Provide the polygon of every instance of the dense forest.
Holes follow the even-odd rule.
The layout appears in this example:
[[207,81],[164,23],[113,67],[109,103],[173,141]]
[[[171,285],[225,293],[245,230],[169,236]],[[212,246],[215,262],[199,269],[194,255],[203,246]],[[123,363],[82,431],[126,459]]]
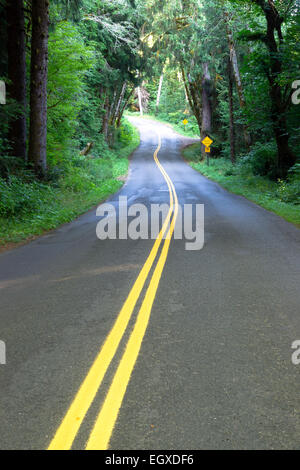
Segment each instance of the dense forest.
[[[56,226],[73,218],[119,188],[128,165],[128,156],[138,144],[138,134],[126,118],[126,113],[145,114],[173,124],[177,130],[203,138],[209,134],[213,141],[210,165],[221,165],[229,175],[239,176],[241,185],[249,176],[256,181],[264,180],[263,190],[271,191],[276,201],[298,207],[300,200],[300,158],[299,107],[300,52],[299,31],[300,3],[295,0],[51,0],[0,0],[0,32],[1,36],[0,81],[6,84],[6,103],[0,105],[0,196],[1,240],[14,241]],[[205,147],[197,145],[189,154],[196,166],[205,160]],[[181,123],[186,118],[186,127]]]

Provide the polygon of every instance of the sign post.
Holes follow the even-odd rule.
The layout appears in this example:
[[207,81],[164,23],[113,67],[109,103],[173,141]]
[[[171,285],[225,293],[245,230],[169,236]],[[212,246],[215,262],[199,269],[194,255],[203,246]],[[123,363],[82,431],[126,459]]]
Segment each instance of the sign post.
[[202,143],[205,147],[205,151],[207,155],[207,164],[209,167],[209,155],[211,151],[210,147],[213,142],[214,141],[207,136],[202,141]]

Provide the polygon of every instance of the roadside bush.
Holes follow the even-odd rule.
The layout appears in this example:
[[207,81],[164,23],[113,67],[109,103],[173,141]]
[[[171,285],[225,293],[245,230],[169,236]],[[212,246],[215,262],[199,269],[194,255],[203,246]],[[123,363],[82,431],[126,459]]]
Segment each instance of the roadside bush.
[[251,168],[254,175],[265,176],[274,179],[276,174],[276,170],[277,152],[276,146],[274,142],[267,142],[263,144],[258,142],[259,143],[254,144],[249,153],[242,159],[241,164]]
[[300,204],[300,164],[295,164],[289,171],[289,175],[287,180],[278,180],[278,185],[277,196],[282,202],[286,202],[298,205]]
[[46,230],[53,229],[63,223],[69,222],[79,215],[117,191],[122,185],[120,177],[126,174],[128,170],[128,156],[139,145],[139,132],[124,120],[120,130],[121,142],[116,141],[114,149],[109,148],[105,142],[97,153],[100,157],[93,155],[84,156],[75,150],[73,155],[62,158],[55,164],[51,160],[47,176],[43,181],[36,180],[34,173],[21,161],[15,159],[0,157],[0,164],[4,170],[5,177],[0,175],[0,246],[8,242],[18,242],[33,235],[40,235]]
[[35,181],[30,183],[25,182],[21,179],[15,176],[11,176],[8,182],[0,177],[0,217],[18,216],[17,217],[25,212],[31,212],[36,210],[40,205],[45,203],[52,197],[54,197],[54,190],[49,186],[40,182]]
[[31,170],[25,163],[22,159],[10,156],[0,155],[0,177],[8,181],[9,181],[11,176],[16,174],[26,180],[29,181],[33,180],[34,178],[33,172]]
[[71,191],[77,193],[81,192],[85,193],[94,188],[95,186],[90,175],[82,169],[78,168],[70,168],[68,172],[60,181],[60,189]]
[[129,145],[132,139],[132,127],[128,121],[124,120],[123,119],[121,127],[117,130],[117,138],[115,142],[119,143],[119,146],[125,146]]

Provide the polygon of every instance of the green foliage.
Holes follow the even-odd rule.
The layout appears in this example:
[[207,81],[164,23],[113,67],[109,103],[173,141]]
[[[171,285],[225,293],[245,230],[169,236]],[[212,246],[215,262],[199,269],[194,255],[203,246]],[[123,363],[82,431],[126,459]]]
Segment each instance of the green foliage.
[[[198,137],[199,135],[199,130],[198,125],[196,119],[193,115],[189,115],[183,114],[185,113],[181,111],[172,112],[166,113],[161,112],[157,114],[157,118],[162,121],[170,123],[176,126],[176,130],[186,133],[188,135]],[[183,123],[184,120],[187,120],[188,122],[185,126]]]
[[[251,0],[166,0],[162,2],[155,0],[53,0],[50,4],[49,68],[48,85],[48,134],[47,147],[48,173],[44,182],[36,181],[30,167],[10,156],[9,125],[20,113],[19,105],[8,98],[7,106],[0,106],[0,217],[11,217],[12,228],[20,216],[26,219],[26,235],[46,229],[68,220],[95,201],[119,187],[117,177],[126,173],[128,151],[137,144],[137,136],[130,125],[124,121],[121,129],[116,127],[125,105],[132,94],[131,103],[136,110],[137,101],[133,90],[140,84],[150,93],[148,106],[149,114],[159,120],[170,123],[176,131],[195,137],[199,135],[199,124],[187,99],[184,83],[193,83],[195,92],[201,102],[203,62],[207,62],[210,74],[209,92],[213,108],[213,156],[226,157],[216,160],[212,158],[209,171],[199,161],[200,151],[189,157],[204,171],[210,172],[224,184],[232,184],[239,191],[260,192],[283,204],[299,204],[299,170],[296,164],[286,180],[276,181],[277,150],[274,141],[274,126],[271,119],[272,103],[270,96],[270,65],[275,57],[281,60],[282,69],[276,78],[284,98],[282,107],[290,139],[290,145],[296,155],[300,155],[299,106],[292,106],[290,100],[291,83],[300,77],[299,8],[295,1],[289,2],[290,10],[283,0],[276,1],[275,5],[283,16],[283,40],[274,56],[269,54],[262,37],[266,32],[266,23],[262,9]],[[233,106],[235,125],[235,142],[238,155],[243,155],[233,167],[230,162],[229,121],[230,115],[228,81],[229,75],[228,62],[229,52],[224,11],[228,11],[228,24],[233,33],[246,105],[241,107],[236,87],[233,92]],[[2,45],[6,43],[5,1],[0,0],[0,36]],[[7,81],[7,54],[4,50],[0,60],[0,79]],[[30,17],[30,2],[26,1],[26,30],[28,46],[31,38]],[[114,112],[124,83],[128,86],[120,102],[122,111],[117,117]],[[164,78],[158,113],[156,103],[159,80],[163,72]],[[253,144],[250,151],[245,143],[243,134],[245,127],[251,135]],[[89,143],[93,144],[92,153],[85,157],[78,154]],[[30,46],[27,52],[28,97],[29,93]],[[6,232],[5,239],[9,239],[8,226],[5,221]],[[182,122],[186,117],[188,121],[187,127]],[[27,118],[30,112],[28,99]],[[186,82],[181,70],[185,70]]]
[[6,105],[0,105],[0,156],[6,154],[10,149],[10,143],[8,139],[9,124],[11,120],[17,118],[21,113],[20,107],[15,101],[8,97],[7,96],[7,101]]
[[63,173],[55,180],[47,183],[36,181],[31,172],[19,173],[17,177],[11,173],[7,179],[0,177],[0,244],[12,241],[17,242],[28,237],[41,234],[46,230],[52,229],[63,223],[70,221],[118,190],[122,185],[120,178],[125,176],[128,170],[128,157],[139,144],[139,134],[131,124],[125,121],[120,130],[121,140],[117,142],[115,150],[106,148],[103,158],[88,158],[75,154],[64,169]]
[[10,175],[18,174],[22,174],[24,176],[29,176],[30,180],[32,178],[32,174],[30,170],[26,166],[24,162],[20,159],[14,157],[3,155],[0,159],[0,177],[7,181],[9,180]]
[[258,142],[252,146],[251,151],[242,159],[242,164],[249,166],[252,171],[254,175],[265,176],[269,177],[270,179],[274,179],[276,172],[277,151],[275,143],[273,141],[262,144]]
[[[139,2],[129,2],[121,0],[74,0],[74,2],[54,0],[50,4],[49,60],[48,69],[47,162],[48,170],[43,182],[37,180],[29,165],[9,156],[10,144],[8,140],[9,123],[17,118],[19,110],[17,104],[8,99],[7,106],[0,106],[0,201],[1,234],[6,241],[14,237],[20,238],[54,227],[58,224],[69,220],[120,187],[121,183],[117,178],[127,173],[128,155],[138,144],[139,136],[129,123],[123,122],[121,128],[115,128],[121,121],[124,106],[132,90],[140,81],[138,76],[146,61],[140,53],[140,29],[145,19],[143,5]],[[28,46],[31,40],[31,25],[30,2],[26,2],[26,30]],[[7,81],[7,53],[0,58],[0,77]],[[27,92],[29,97],[30,69],[30,46],[26,52],[27,71]],[[1,15],[0,24],[2,43],[6,42],[6,26],[5,15]],[[85,156],[79,155],[89,142],[93,144],[92,152]],[[104,118],[109,110],[108,136],[104,132]],[[5,13],[6,2],[0,0],[0,12]],[[127,86],[122,100],[119,94],[125,82]],[[29,125],[29,99],[26,117]],[[21,219],[25,221],[23,229],[19,224]],[[120,102],[119,113],[115,105]]]
[[284,180],[278,179],[278,196],[281,201],[295,204],[300,205],[300,164],[297,164],[289,170],[288,180]]
[[85,74],[94,66],[96,53],[92,48],[85,45],[84,40],[78,31],[77,27],[68,21],[62,21],[57,25],[55,30],[50,34],[49,43],[48,99],[48,144],[47,149],[49,165],[57,165],[67,158],[74,149],[74,142],[71,141],[77,129],[78,125],[77,119],[80,111],[85,104],[86,97],[85,84]]
[[8,181],[7,181],[0,177],[0,217],[10,217],[14,216],[18,218],[25,212],[32,212],[37,210],[41,205],[45,203],[55,195],[51,187],[38,181],[26,182],[15,176],[11,176]]
[[[148,31],[153,43],[152,68],[154,73],[151,78],[145,85],[150,94],[150,112],[155,113],[159,77],[164,67],[164,82],[158,119],[172,123],[177,120],[179,125],[182,120],[179,116],[188,106],[185,101],[183,82],[180,77],[181,65],[185,68],[189,82],[197,83],[197,92],[201,96],[202,63],[207,61],[211,76],[216,77],[210,85],[211,98],[213,106],[213,119],[214,153],[230,159],[229,125],[230,117],[228,81],[229,77],[228,59],[229,54],[226,23],[232,32],[242,81],[242,86],[245,104],[241,103],[235,84],[233,92],[233,114],[235,129],[235,145],[237,154],[247,154],[244,165],[240,164],[235,171],[244,172],[247,166],[255,175],[261,175],[273,179],[279,177],[279,157],[284,160],[284,154],[275,143],[275,120],[281,126],[283,135],[290,135],[290,148],[300,159],[299,106],[292,106],[290,95],[292,82],[300,77],[299,15],[300,11],[296,0],[289,2],[288,6],[282,1],[275,2],[275,6],[283,17],[282,33],[284,41],[280,42],[275,31],[276,50],[271,55],[266,45],[266,20],[264,12],[257,2],[246,0],[208,0],[204,2],[196,0],[188,2],[166,0],[162,5],[154,1],[149,1],[152,16]],[[275,58],[280,61],[279,73],[275,74],[275,81],[280,87],[280,92],[277,96],[277,100],[272,100],[271,85],[272,65]],[[244,137],[245,128],[250,135],[253,144],[250,153]],[[282,124],[286,119],[287,125]]]
[[183,152],[185,158],[193,168],[209,178],[219,183],[226,189],[232,192],[245,197],[291,222],[300,226],[300,213],[299,209],[300,199],[300,184],[299,167],[297,164],[291,173],[290,178],[286,181],[281,180],[277,181],[272,181],[265,177],[254,175],[250,168],[246,166],[244,162],[232,165],[230,161],[224,158],[210,159],[210,164],[209,166],[204,162],[199,161],[199,144],[195,144],[185,148]]

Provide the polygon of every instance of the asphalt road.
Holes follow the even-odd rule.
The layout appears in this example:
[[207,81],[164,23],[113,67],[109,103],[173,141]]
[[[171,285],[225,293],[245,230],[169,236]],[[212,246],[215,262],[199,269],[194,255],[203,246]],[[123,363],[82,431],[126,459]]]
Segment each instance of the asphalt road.
[[[128,181],[120,192],[109,200],[118,209],[118,196],[127,196],[129,205],[142,202],[149,208],[152,203],[170,202],[170,191],[175,211],[177,194],[180,205],[200,203],[205,205],[205,245],[200,251],[186,251],[184,240],[161,241],[152,264],[147,256],[153,252],[154,240],[99,240],[96,236],[97,219],[95,210],[31,243],[0,255],[0,340],[6,341],[7,365],[0,365],[0,449],[10,449],[85,448],[90,441],[90,448],[101,447],[101,433],[106,432],[110,449],[300,449],[300,365],[292,365],[292,343],[300,338],[300,231],[289,223],[242,198],[231,194],[191,169],[181,158],[180,149],[185,141],[166,126],[144,120],[135,120],[141,132],[141,145],[133,155]],[[130,302],[124,305],[130,291],[137,292],[136,278],[147,267],[149,271],[133,313]],[[129,311],[127,324],[113,328],[120,312]],[[156,153],[167,174],[163,175],[153,156],[159,142],[161,134],[161,148]],[[154,298],[142,302],[146,295]],[[109,340],[109,332],[120,336],[114,336]],[[102,351],[107,344],[107,355]]]

